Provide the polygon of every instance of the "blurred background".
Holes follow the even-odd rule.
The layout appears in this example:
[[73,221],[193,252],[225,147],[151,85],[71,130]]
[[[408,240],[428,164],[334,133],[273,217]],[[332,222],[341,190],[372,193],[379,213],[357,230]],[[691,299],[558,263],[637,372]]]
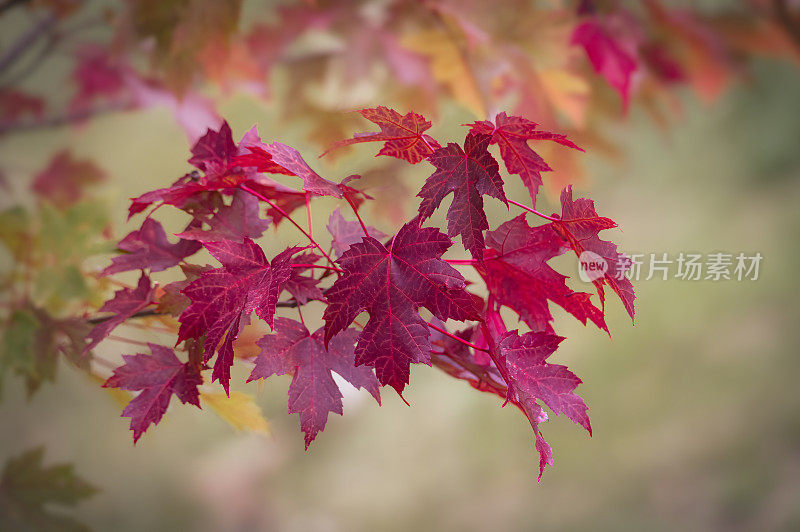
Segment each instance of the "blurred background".
[[[685,85],[671,88],[667,126],[634,96],[626,112],[614,93],[593,89],[618,118],[592,122],[594,130],[581,134],[580,172],[567,162],[548,174],[536,208],[547,213],[557,210],[560,185],[576,179],[579,195],[594,198],[599,214],[613,218],[622,229],[604,234],[628,254],[730,253],[763,256],[758,280],[689,280],[656,278],[635,281],[637,317],[633,327],[619,302],[610,298],[606,307],[611,338],[554,310],[556,332],[567,337],[556,357],[584,380],[578,391],[589,406],[594,432],[592,438],[561,416],[541,426],[554,451],[555,464],[537,483],[538,461],[529,424],[519,412],[433,368],[416,365],[404,396],[411,406],[387,392],[380,407],[360,392],[345,391],[345,417],[335,416],[306,453],[295,416],[286,414],[287,376],[244,385],[248,367],[234,367],[235,389],[254,395],[270,426],[270,435],[239,433],[213,414],[173,402],[167,416],[134,446],[118,402],[85,373],[64,362],[56,379],[29,397],[22,380],[6,378],[0,404],[0,463],[35,446],[45,446],[45,463],[71,462],[79,475],[100,490],[71,513],[96,530],[584,530],[799,530],[800,524],[800,399],[796,383],[800,370],[797,298],[800,293],[800,97],[800,69],[785,58],[757,55],[748,59],[746,72],[709,102]],[[187,132],[167,105],[102,114],[80,123],[6,131],[0,142],[0,166],[8,183],[3,205],[35,205],[29,182],[63,149],[101,168],[107,178],[90,191],[108,213],[108,247],[137,226],[126,223],[128,198],[169,184],[189,170]],[[413,195],[430,171],[422,165],[399,169],[374,156],[374,146],[359,146],[337,158],[315,159],[321,150],[308,119],[286,115],[292,83],[280,70],[271,80],[269,99],[261,91],[202,89],[218,114],[229,120],[236,139],[256,124],[263,139],[275,139],[297,148],[320,174],[335,180],[352,173],[389,172],[393,181],[372,180],[371,195],[395,194],[398,180]],[[441,142],[460,141],[476,114],[456,96],[436,93],[431,135]],[[71,51],[27,79],[24,86],[58,102],[72,94]],[[366,209],[367,222],[391,234],[397,217],[409,217],[418,204],[411,198],[404,202],[386,201]],[[360,99],[331,106],[338,111],[374,105],[406,105],[405,100],[384,101],[381,80],[365,79]],[[8,12],[0,20],[3,49],[29,20],[39,13]],[[268,256],[298,239],[289,227],[261,239]],[[334,202],[321,199],[313,208],[315,228],[321,235]],[[115,362],[132,347],[108,340],[95,351]],[[332,102],[355,87],[319,84],[319,100]],[[489,199],[486,210],[493,228],[507,215],[504,206]],[[169,232],[178,232],[186,219],[162,210],[159,217]],[[343,113],[343,138],[369,127]],[[100,283],[88,299],[95,310],[114,287]],[[558,265],[580,287],[574,257],[564,256]],[[92,256],[81,267],[92,272],[108,264],[108,253]],[[125,335],[145,341],[165,341],[160,333],[131,329]],[[528,198],[523,185],[508,183],[508,197]],[[86,38],[107,39],[108,28],[100,24]],[[273,6],[246,3],[244,16]],[[739,3],[704,2],[711,11]],[[326,38],[325,32],[307,37],[315,47]],[[102,14],[113,2],[91,7]],[[323,323],[312,312],[309,325]],[[612,139],[613,148],[593,138]]]

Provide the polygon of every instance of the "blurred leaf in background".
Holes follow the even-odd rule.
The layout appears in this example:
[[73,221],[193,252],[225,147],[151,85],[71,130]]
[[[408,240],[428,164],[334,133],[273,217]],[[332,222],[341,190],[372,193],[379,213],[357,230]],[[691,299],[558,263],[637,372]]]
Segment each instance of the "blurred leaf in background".
[[47,467],[43,465],[44,448],[39,447],[7,460],[0,478],[0,529],[11,531],[83,531],[89,528],[64,511],[77,505],[83,500],[92,497],[97,491],[94,487],[75,474],[71,465],[55,465]]

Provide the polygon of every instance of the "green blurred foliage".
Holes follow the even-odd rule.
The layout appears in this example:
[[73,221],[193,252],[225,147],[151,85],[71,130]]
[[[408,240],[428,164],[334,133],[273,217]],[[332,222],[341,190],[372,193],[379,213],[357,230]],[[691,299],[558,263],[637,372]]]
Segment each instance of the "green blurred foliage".
[[44,531],[60,532],[89,530],[86,526],[69,516],[52,510],[52,506],[61,507],[70,507],[91,496],[96,492],[95,488],[73,473],[72,465],[59,465],[44,467],[42,463],[44,452],[43,448],[35,448],[7,461],[0,477],[0,526],[5,530],[46,532]]

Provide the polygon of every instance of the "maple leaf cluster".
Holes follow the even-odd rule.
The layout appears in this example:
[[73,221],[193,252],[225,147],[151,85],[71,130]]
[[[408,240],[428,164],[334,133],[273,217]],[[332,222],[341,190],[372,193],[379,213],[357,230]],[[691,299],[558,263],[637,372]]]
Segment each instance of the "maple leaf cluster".
[[[546,131],[530,120],[500,112],[493,121],[470,123],[464,142],[441,144],[427,133],[432,124],[421,115],[379,107],[359,112],[381,130],[337,142],[328,151],[356,143],[377,142],[380,154],[413,164],[431,164],[432,172],[419,192],[419,213],[390,236],[366,224],[358,208],[372,197],[357,188],[358,175],[336,181],[323,178],[290,145],[262,141],[253,127],[237,144],[227,123],[201,137],[192,148],[189,163],[196,168],[169,186],[132,199],[131,217],[166,204],[179,208],[191,217],[174,244],[151,214],[117,245],[121,252],[100,275],[140,270],[138,286],[120,289],[100,310],[109,315],[89,333],[88,351],[126,321],[156,314],[173,314],[179,322],[175,347],[149,344],[150,353],[127,355],[104,386],[140,392],[124,411],[136,439],[161,420],[172,398],[200,407],[197,390],[209,376],[230,393],[231,369],[243,355],[236,351],[244,327],[257,318],[272,330],[255,342],[258,352],[239,363],[251,366],[248,382],[289,374],[288,410],[298,414],[306,448],[323,430],[331,413],[342,414],[342,395],[333,374],[368,392],[380,403],[380,387],[389,386],[402,396],[415,364],[432,366],[518,407],[531,422],[540,459],[540,474],[553,458],[540,427],[550,412],[565,416],[592,433],[586,405],[574,391],[582,381],[564,366],[549,361],[563,338],[555,334],[549,303],[558,305],[581,322],[608,331],[604,316],[605,287],[616,293],[633,319],[634,290],[624,274],[626,263],[614,245],[597,235],[617,225],[596,213],[592,200],[574,197],[570,186],[561,194],[561,213],[546,216],[535,209],[542,173],[551,169],[528,142],[548,140],[571,149],[580,149],[564,136]],[[600,304],[595,304],[590,293],[573,291],[548,261],[570,251],[578,255],[589,250],[608,261],[608,271],[594,282]],[[338,206],[328,219],[329,245],[292,217],[294,212],[323,196],[339,199],[351,210],[356,220],[347,220]],[[285,227],[289,222],[298,242],[269,258],[257,241],[271,225]],[[522,213],[492,229],[483,207],[486,195]],[[523,204],[508,197],[503,185],[508,176],[519,176],[530,194]],[[323,326],[312,333],[304,323],[302,309],[307,305],[324,305]],[[152,273],[179,268],[184,279],[160,286],[152,281]],[[449,201],[446,230],[427,225],[434,212]],[[468,284],[457,267],[474,267],[485,286]],[[204,248],[219,265],[190,264],[187,260]],[[505,307],[518,315],[520,325],[509,331],[500,311]],[[463,248],[471,258],[447,259],[446,252]],[[542,217],[546,223],[530,226],[528,217]],[[297,313],[298,321],[278,314],[279,310]],[[175,352],[186,351],[185,362]]]

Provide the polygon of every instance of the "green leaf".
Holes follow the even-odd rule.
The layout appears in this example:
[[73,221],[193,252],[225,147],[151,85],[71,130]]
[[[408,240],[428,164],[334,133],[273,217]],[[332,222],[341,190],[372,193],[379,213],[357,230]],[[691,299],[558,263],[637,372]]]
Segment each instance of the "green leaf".
[[42,461],[44,452],[43,448],[39,447],[28,451],[7,461],[0,479],[0,530],[73,531],[89,530],[86,526],[67,515],[52,511],[51,506],[70,507],[74,506],[84,499],[91,497],[98,490],[84,480],[74,474],[72,465],[64,464],[43,467]]

